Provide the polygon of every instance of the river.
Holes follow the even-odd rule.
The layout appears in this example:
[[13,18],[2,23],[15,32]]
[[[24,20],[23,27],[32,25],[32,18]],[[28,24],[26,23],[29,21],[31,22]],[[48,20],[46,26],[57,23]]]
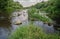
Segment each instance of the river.
[[[10,21],[10,22],[6,20],[2,20],[2,22],[0,19],[0,39],[7,39],[7,38],[10,34],[11,32],[15,31],[15,29],[19,27],[21,25],[25,25],[29,23],[28,19],[28,15],[26,11],[27,10],[21,10],[23,11],[13,12],[13,15]],[[46,24],[45,24],[41,21],[34,21],[33,25],[34,24],[37,25],[43,28],[44,32],[49,33],[55,33],[55,31],[53,25],[49,26]],[[25,2],[23,3],[22,1],[21,4],[25,7],[33,5],[31,4],[36,4],[36,2],[30,3],[32,2]],[[18,0],[18,1],[19,1],[20,0]],[[0,16],[0,18],[1,18],[1,17]],[[22,21],[22,19],[23,19],[23,20]],[[19,24],[16,24],[17,23]]]
[[37,3],[44,1],[49,1],[47,0],[15,0],[13,1],[18,2],[24,7],[28,7],[36,4]]
[[[21,25],[28,25],[30,22],[28,21],[28,14],[27,14],[27,10],[22,10],[23,11],[13,12],[12,17],[11,19],[10,22],[6,20],[2,20],[2,21],[0,21],[0,39],[7,39],[8,36],[10,35],[11,32],[15,31],[17,27],[18,28],[19,26],[21,26]],[[52,24],[51,26],[48,26],[48,24],[45,24],[42,21],[35,21],[33,22],[34,25],[37,25],[44,29],[43,29],[45,33],[55,33],[56,32]],[[10,23],[10,22],[12,22]],[[18,24],[17,24],[18,23]]]

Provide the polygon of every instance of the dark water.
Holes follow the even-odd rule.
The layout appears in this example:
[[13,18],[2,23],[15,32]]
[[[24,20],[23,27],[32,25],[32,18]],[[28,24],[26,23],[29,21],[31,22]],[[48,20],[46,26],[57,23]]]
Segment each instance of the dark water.
[[4,20],[3,20],[1,21],[0,22],[0,39],[7,39],[7,37],[11,31],[11,25],[8,21]]

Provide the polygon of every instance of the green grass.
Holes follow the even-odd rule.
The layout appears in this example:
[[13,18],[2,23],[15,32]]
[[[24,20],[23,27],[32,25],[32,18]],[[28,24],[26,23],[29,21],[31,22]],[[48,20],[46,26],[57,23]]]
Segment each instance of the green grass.
[[[44,15],[44,14],[44,13],[41,12],[37,9],[33,8],[29,9],[28,12],[30,21],[32,19],[36,20],[34,19],[37,19],[41,21],[49,23],[53,23],[52,18],[51,20],[48,16]],[[43,15],[41,15],[42,13],[43,14]],[[40,15],[39,13],[40,13],[41,13]]]
[[43,29],[37,26],[33,25],[29,24],[31,25],[25,26],[20,27],[7,38],[9,39],[60,39],[60,37],[56,34],[47,34],[43,32]]

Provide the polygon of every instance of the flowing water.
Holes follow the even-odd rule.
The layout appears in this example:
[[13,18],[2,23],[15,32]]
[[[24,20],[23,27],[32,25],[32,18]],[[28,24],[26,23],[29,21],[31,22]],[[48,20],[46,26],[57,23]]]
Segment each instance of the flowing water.
[[18,2],[22,5],[24,6],[22,7],[28,7],[36,4],[37,3],[44,1],[49,1],[47,0],[15,0],[13,1]]
[[[26,19],[25,21],[22,21],[22,24],[19,25],[16,25],[12,21],[16,21],[19,20],[20,21],[20,19],[25,18],[25,15],[28,16],[24,13],[25,15],[22,14],[20,16],[16,16],[16,14],[15,15],[14,17],[12,17],[12,20],[11,23],[8,21],[7,20],[2,20],[2,21],[0,21],[0,39],[7,39],[8,36],[10,33],[13,32],[16,28],[18,28],[20,25],[25,25],[29,23],[28,19]],[[54,30],[53,25],[49,26],[47,24],[45,24],[42,21],[35,21],[33,22],[34,25],[38,25],[38,26],[42,27],[45,33],[46,32],[46,33],[54,33],[56,31]],[[16,11],[15,13],[19,14]],[[20,18],[23,15],[24,17]],[[21,13],[24,12],[22,11]],[[17,19],[15,20],[15,19]],[[20,18],[20,19],[19,18]]]
[[[8,35],[10,35],[11,32],[14,31],[16,28],[18,28],[20,25],[25,25],[28,24],[29,22],[27,18],[25,21],[21,20],[21,19],[24,19],[25,18],[25,16],[28,16],[28,15],[26,15],[27,12],[26,13],[22,11],[21,13],[24,13],[23,15],[20,14],[22,16],[16,15],[17,14],[21,12],[13,12],[16,13],[15,16],[14,16],[11,18],[11,23],[8,21],[7,20],[2,20],[2,21],[0,20],[0,39],[7,39]],[[34,24],[37,25],[43,28],[44,32],[46,32],[46,33],[54,33],[56,31],[54,30],[53,25],[49,26],[47,24],[43,24],[43,22],[40,21],[34,21]],[[20,20],[19,22],[22,22],[22,24],[19,25],[16,25],[14,24],[17,20]],[[28,4],[28,3],[23,3],[24,6],[26,7],[26,5],[29,6],[29,4],[31,4],[31,3]],[[35,2],[33,4],[35,4]],[[3,19],[4,17],[2,17]],[[25,5],[24,4],[25,4]],[[14,14],[13,14],[14,15]],[[24,14],[25,14],[25,15]],[[1,19],[1,18],[0,18]]]
[[[23,9],[22,11],[14,12],[13,12],[11,16],[12,16],[10,21],[7,21],[9,20],[4,18],[6,17],[0,16],[0,39],[7,39],[8,35],[12,32],[16,30],[15,29],[19,27],[21,24],[18,23],[22,22],[22,26],[23,25],[27,24],[28,19],[28,15],[25,9],[25,12]],[[17,24],[18,24],[18,25],[17,26]]]

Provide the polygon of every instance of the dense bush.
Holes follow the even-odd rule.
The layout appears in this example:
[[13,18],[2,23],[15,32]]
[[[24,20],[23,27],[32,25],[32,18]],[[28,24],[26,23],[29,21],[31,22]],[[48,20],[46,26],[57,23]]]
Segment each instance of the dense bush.
[[42,14],[46,14],[41,12],[40,13],[39,9],[34,8],[30,8],[28,11],[29,16],[28,14],[30,20],[39,20],[44,22],[51,23],[53,22],[50,18],[45,15],[40,15]]
[[27,25],[29,26],[24,26],[20,27],[14,32],[10,35],[8,39],[60,39],[60,37],[57,35],[49,34],[45,34],[41,28],[37,26],[31,25]]
[[42,3],[38,3],[30,7],[32,7],[38,9],[40,9],[47,6],[46,3],[47,2],[40,2]]
[[36,7],[34,8],[39,9],[48,13],[50,13],[48,15],[52,20],[56,21],[57,24],[60,24],[60,20],[59,22],[60,18],[60,2],[59,4],[60,0],[49,0],[46,2],[42,2],[37,4],[32,7]]
[[8,18],[10,14],[17,9],[21,9],[22,8],[22,4],[21,6],[18,2],[14,2],[13,0],[0,0],[0,13],[1,15],[5,14]]

